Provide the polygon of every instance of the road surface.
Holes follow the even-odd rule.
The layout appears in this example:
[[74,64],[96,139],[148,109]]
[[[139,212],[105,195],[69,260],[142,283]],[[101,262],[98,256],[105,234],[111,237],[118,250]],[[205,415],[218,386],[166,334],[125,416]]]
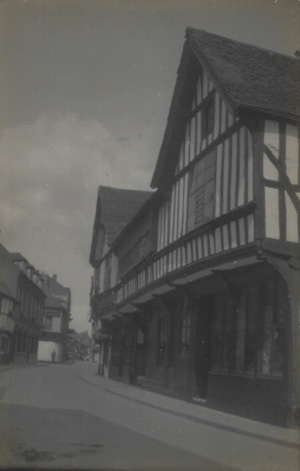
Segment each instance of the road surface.
[[284,447],[284,438],[258,445],[258,440],[245,436],[240,438],[236,432],[226,428],[226,414],[222,426],[214,426],[211,420],[198,419],[199,406],[189,404],[97,376],[95,363],[77,362],[71,365],[63,364],[50,364],[0,370],[0,469],[7,469],[15,467],[21,469],[78,469],[154,471],[158,470],[209,471],[255,470],[260,471],[298,471],[299,455],[295,441]]

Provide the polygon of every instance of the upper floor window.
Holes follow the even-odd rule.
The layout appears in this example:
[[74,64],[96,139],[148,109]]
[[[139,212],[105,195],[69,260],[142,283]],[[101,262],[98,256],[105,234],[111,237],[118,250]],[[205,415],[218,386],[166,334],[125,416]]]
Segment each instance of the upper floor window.
[[105,266],[104,285],[104,290],[106,290],[110,289],[111,285],[111,280],[112,262],[112,256],[110,255],[106,258],[105,262]]
[[13,303],[12,300],[3,297],[2,300],[0,298],[0,313],[4,314],[8,314],[12,311],[13,307]]
[[52,316],[45,316],[45,327],[44,325],[45,331],[50,331],[52,330],[53,320]]
[[212,95],[212,97],[208,99],[206,103],[204,105],[202,112],[202,138],[204,139],[212,133],[214,128],[215,110],[214,102],[214,98]]

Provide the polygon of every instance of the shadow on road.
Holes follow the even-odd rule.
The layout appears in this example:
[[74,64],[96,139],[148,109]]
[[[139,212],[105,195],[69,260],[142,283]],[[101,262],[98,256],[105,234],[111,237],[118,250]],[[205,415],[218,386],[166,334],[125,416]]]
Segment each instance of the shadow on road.
[[[0,407],[1,427],[4,432],[2,436],[1,446],[6,448],[15,461],[12,467],[32,469],[69,469],[118,470],[123,469],[141,471],[169,470],[176,471],[216,471],[225,470],[220,465],[193,454],[162,443],[156,440],[96,417],[83,411],[59,409],[46,409],[2,403]],[[1,469],[10,469],[12,463],[1,462]],[[5,457],[5,453],[0,454]]]

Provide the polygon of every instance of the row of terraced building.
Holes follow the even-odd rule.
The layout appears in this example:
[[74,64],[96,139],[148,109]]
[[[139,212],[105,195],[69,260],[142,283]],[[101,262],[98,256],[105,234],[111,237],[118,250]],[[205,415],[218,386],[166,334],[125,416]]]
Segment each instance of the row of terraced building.
[[60,362],[66,360],[66,344],[70,318],[71,300],[71,291],[60,284],[57,280],[57,275],[50,276],[36,269],[21,253],[9,251],[0,243],[0,364],[34,364],[38,361],[51,361]]
[[300,93],[299,88],[300,60],[188,27],[164,136],[151,183],[153,193],[99,186],[89,262],[94,269],[91,291],[91,318],[95,342],[100,345],[99,373],[114,379],[131,383],[206,406],[254,419],[286,426],[299,426],[300,422],[300,276],[299,271],[300,189],[299,137]]

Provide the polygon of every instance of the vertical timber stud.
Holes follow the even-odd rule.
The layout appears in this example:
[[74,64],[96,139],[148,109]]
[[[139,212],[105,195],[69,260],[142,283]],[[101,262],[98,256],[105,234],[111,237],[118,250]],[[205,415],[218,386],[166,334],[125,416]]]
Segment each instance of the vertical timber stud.
[[[284,183],[282,177],[282,172],[278,172],[279,186],[279,215],[280,221],[279,219],[280,229],[280,238],[282,241],[286,241],[287,229],[286,225],[287,223],[286,207],[285,198],[285,194]],[[281,121],[279,124],[279,161],[280,165],[284,172],[286,172],[286,167],[285,162],[286,158],[285,153],[286,143],[285,139],[286,127]]]
[[168,301],[168,299],[163,297],[162,295],[152,294],[153,299],[162,307],[165,316],[167,329],[166,336],[166,352],[164,356],[163,362],[164,378],[164,389],[167,390],[168,388],[168,371],[169,361],[170,339],[170,307]]
[[264,239],[265,235],[265,195],[263,179],[263,155],[264,133],[264,120],[260,120],[251,123],[250,129],[253,134],[253,145],[254,163],[253,167],[254,177],[254,200],[257,204],[257,207],[255,211],[255,239],[258,243]]

